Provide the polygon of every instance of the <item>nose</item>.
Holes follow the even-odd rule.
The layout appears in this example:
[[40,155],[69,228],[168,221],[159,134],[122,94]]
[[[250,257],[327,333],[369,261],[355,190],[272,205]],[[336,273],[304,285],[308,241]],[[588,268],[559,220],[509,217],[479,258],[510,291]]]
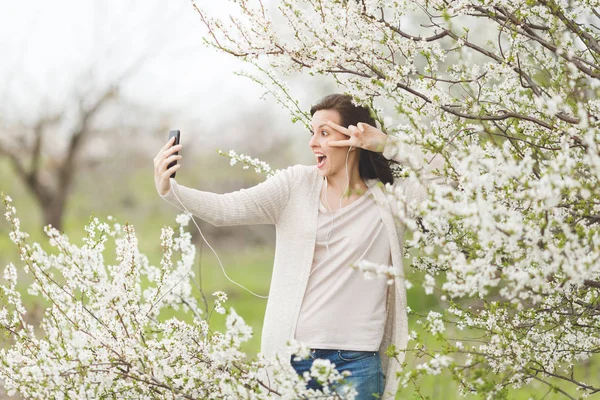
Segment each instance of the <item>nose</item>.
[[316,147],[317,143],[317,135],[313,134],[310,138],[309,143],[308,142],[310,148]]

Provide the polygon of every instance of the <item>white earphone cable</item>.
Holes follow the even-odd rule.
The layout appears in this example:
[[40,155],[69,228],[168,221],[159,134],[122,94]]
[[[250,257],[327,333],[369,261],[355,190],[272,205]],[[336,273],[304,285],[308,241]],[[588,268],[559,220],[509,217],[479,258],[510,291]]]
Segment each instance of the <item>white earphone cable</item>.
[[269,296],[263,296],[256,293],[237,282],[233,280],[228,276],[222,263],[217,253],[216,252],[206,239],[198,225],[193,217],[193,214],[186,208],[178,197],[173,189],[173,193],[186,212],[191,216],[191,219],[198,230],[203,240],[214,254],[221,268],[224,275],[230,282],[247,291],[257,297],[267,299]]
[[[333,231],[335,218],[335,215],[328,201],[327,188],[328,190],[327,178],[325,178],[325,187],[326,191],[325,196],[325,200],[326,204],[331,216],[331,222],[330,229],[326,236],[326,241],[327,257],[312,269],[308,276],[310,277],[315,270],[321,265],[322,265],[329,259],[330,255],[329,245],[329,241]],[[348,162],[349,154],[351,150],[351,146],[347,152],[345,164],[345,169],[347,181],[346,187],[344,191],[340,197],[338,212],[342,207],[342,201],[344,196],[349,189],[349,181]]]
[[[172,190],[173,194],[184,210],[184,211],[188,213],[192,221],[198,230],[204,242],[208,246],[215,256],[225,277],[232,283],[245,290],[256,297],[268,300],[269,296],[259,295],[241,284],[233,280],[228,276],[222,263],[217,253],[206,239],[203,233],[193,217],[193,215],[184,205],[177,195],[175,190]],[[330,258],[329,247],[329,241],[334,227],[335,215],[328,202],[327,190],[328,184],[327,178],[325,178],[325,190],[326,188],[325,199],[326,203],[332,217],[331,222],[330,229],[326,236],[326,241],[327,257],[309,273],[308,277],[321,265]],[[338,212],[342,207],[342,200],[344,196],[349,189],[349,183],[348,160],[351,147],[350,147],[346,155],[345,168],[347,183],[346,187],[340,198],[340,202]],[[187,277],[193,267],[190,267],[186,274],[155,302],[151,306],[150,310],[166,296],[180,283]],[[285,286],[286,287],[295,283],[291,283]]]

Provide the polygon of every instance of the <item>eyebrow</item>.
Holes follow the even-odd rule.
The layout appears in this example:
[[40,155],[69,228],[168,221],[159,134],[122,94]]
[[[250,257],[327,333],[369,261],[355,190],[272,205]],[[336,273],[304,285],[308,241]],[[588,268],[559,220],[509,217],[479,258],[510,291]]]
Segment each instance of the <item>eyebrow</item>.
[[[318,129],[324,126],[325,126],[329,127],[330,126],[326,124],[328,123],[324,123],[320,125],[315,129]],[[311,127],[312,129],[312,126]]]

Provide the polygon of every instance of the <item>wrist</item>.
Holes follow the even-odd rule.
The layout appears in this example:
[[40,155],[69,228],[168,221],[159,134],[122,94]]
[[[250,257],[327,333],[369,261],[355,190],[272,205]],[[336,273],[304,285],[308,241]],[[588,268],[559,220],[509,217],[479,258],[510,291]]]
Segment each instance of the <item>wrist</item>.
[[374,150],[375,152],[379,153],[383,153],[386,146],[389,140],[389,136],[385,134],[383,134],[383,136],[376,146]]

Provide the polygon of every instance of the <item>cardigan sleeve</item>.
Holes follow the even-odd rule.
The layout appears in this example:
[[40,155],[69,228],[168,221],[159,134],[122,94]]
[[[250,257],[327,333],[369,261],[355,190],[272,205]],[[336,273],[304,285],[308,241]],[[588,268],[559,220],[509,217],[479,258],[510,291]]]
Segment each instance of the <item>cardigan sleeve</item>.
[[276,224],[282,211],[286,207],[290,194],[296,171],[295,167],[291,167],[279,172],[265,181],[250,188],[224,194],[218,194],[189,188],[179,184],[171,177],[171,188],[166,194],[161,196],[164,200],[183,211],[182,204],[194,215],[216,226],[263,224]]

